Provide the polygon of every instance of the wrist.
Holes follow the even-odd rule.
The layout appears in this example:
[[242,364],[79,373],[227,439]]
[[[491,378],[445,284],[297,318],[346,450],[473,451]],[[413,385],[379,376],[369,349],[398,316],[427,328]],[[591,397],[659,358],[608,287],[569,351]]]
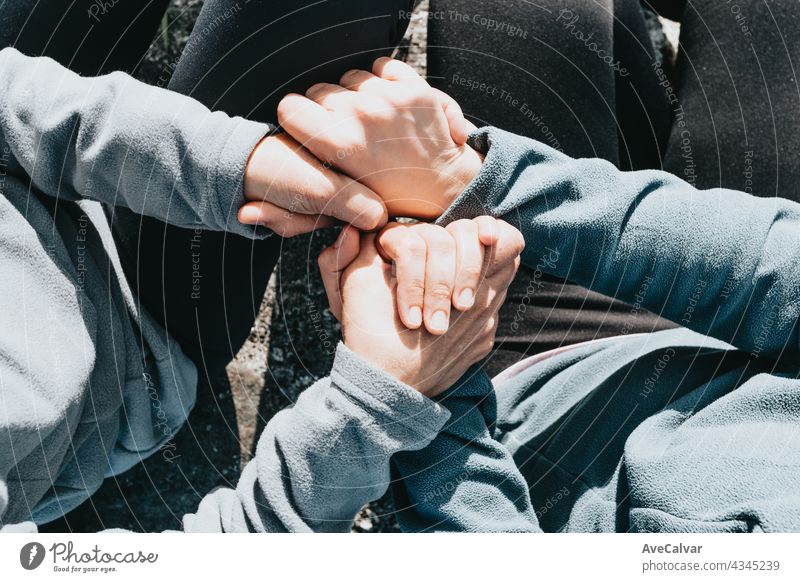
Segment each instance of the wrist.
[[442,157],[430,163],[429,168],[422,172],[415,178],[416,184],[413,196],[408,196],[408,188],[404,189],[401,196],[394,198],[384,198],[391,215],[407,217],[427,221],[434,221],[440,217],[466,188],[479,172],[483,163],[483,155],[469,146],[465,145],[443,153]]
[[266,136],[257,144],[250,154],[246,163],[243,180],[243,190],[245,201],[253,201],[262,200],[264,192],[263,183],[263,166],[268,156],[267,151],[270,147],[271,142],[276,136]]
[[443,214],[474,179],[480,171],[484,160],[484,155],[474,149],[470,146],[465,144],[461,147],[458,155],[452,162],[446,176],[445,186],[438,201],[441,208],[439,215]]
[[331,373],[331,380],[352,398],[363,405],[365,409],[385,420],[394,420],[394,422],[381,422],[380,425],[386,430],[399,430],[405,427],[413,431],[416,437],[424,436],[432,438],[440,431],[450,416],[449,411],[404,382],[388,374],[362,355],[355,352],[345,345],[339,344]]
[[436,386],[431,382],[431,378],[421,379],[419,356],[404,357],[399,355],[388,354],[383,350],[375,350],[376,341],[369,341],[363,346],[361,342],[350,340],[345,333],[343,343],[348,349],[368,363],[399,382],[412,388],[423,395],[430,397]]
[[267,201],[270,188],[281,184],[282,173],[291,173],[295,168],[293,163],[298,157],[298,151],[302,148],[293,138],[283,132],[265,136],[255,147],[248,158],[245,168],[243,184],[244,197],[248,201]]

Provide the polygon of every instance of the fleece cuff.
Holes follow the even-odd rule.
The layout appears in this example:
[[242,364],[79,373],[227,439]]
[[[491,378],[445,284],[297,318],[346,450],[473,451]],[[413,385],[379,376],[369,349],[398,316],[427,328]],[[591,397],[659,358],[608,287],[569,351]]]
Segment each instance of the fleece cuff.
[[437,221],[437,224],[444,225],[459,219],[469,219],[485,215],[493,216],[499,218],[514,210],[503,204],[523,169],[529,173],[534,166],[558,159],[565,159],[564,155],[544,144],[530,140],[523,140],[511,133],[492,127],[484,127],[470,133],[467,144],[484,156],[484,162],[479,172]]
[[239,222],[238,211],[246,202],[244,195],[244,173],[251,154],[260,141],[275,128],[271,125],[249,121],[237,117],[230,120],[225,120],[229,132],[218,155],[212,182],[213,211],[222,230],[251,238],[265,238],[271,233],[264,227],[246,225]]
[[333,384],[353,400],[359,403],[381,427],[384,432],[405,443],[402,450],[416,450],[424,447],[437,435],[449,418],[450,414],[447,409],[379,369],[354,353],[341,342],[338,346],[330,377]]

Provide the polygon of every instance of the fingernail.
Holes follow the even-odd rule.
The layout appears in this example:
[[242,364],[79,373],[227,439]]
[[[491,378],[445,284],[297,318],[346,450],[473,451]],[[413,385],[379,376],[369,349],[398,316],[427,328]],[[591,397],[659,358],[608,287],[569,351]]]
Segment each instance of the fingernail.
[[239,214],[240,222],[250,225],[255,224],[260,220],[260,213],[257,208],[245,206],[241,210]]
[[465,308],[469,308],[473,306],[474,300],[474,294],[473,290],[469,288],[464,288],[459,295],[459,303],[461,307]]
[[433,313],[430,323],[431,328],[438,331],[446,331],[448,327],[448,316],[443,310],[439,310]]
[[360,222],[359,227],[366,231],[371,231],[379,229],[386,224],[388,216],[387,212],[384,206],[377,202],[369,204],[368,208],[365,208],[358,218]]
[[343,244],[347,237],[347,232],[348,234],[349,229],[348,227],[344,227],[335,241],[333,245],[334,248],[337,249]]
[[410,325],[417,327],[421,325],[422,321],[422,312],[421,308],[417,306],[412,306],[408,311],[407,316],[407,320]]

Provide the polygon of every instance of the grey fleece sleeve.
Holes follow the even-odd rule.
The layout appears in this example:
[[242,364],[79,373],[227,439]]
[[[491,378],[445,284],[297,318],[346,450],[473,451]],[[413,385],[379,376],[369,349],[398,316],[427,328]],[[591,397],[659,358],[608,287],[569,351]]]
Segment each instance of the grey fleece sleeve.
[[338,348],[330,378],[319,381],[305,391],[293,407],[279,412],[268,424],[258,443],[255,458],[246,466],[236,490],[220,489],[204,498],[196,513],[184,516],[184,531],[238,532],[243,531],[270,532],[344,532],[350,529],[355,515],[364,504],[381,496],[390,485],[390,457],[398,452],[423,449],[431,442],[450,416],[445,408],[372,366],[341,344]]
[[404,531],[417,532],[445,531],[490,532],[540,532],[526,483],[507,448],[492,436],[496,419],[496,399],[490,380],[482,369],[474,365],[457,384],[435,399],[450,412],[450,419],[433,442],[422,451],[397,453],[392,460],[395,477],[392,489],[400,525]]
[[223,230],[249,236],[266,234],[239,223],[235,214],[244,202],[242,180],[249,154],[269,130],[269,126],[211,111],[190,98],[142,83],[120,72],[94,78],[82,78],[50,59],[26,57],[11,47],[0,51],[0,148],[11,153],[10,172],[30,181],[35,189],[48,195],[68,200],[84,198],[127,207],[138,213],[158,218],[177,226]]
[[595,159],[573,159],[538,142],[490,127],[471,134],[470,145],[487,155],[481,172],[441,218],[441,222],[487,214],[503,218],[521,229],[527,244],[522,258],[526,264],[547,273],[571,280],[591,289],[647,308],[684,326],[761,356],[797,358],[799,349],[798,322],[800,315],[800,246],[796,243],[800,225],[800,205],[781,198],[762,199],[737,191],[722,189],[699,191],[671,174],[658,171],[621,172],[608,162]]

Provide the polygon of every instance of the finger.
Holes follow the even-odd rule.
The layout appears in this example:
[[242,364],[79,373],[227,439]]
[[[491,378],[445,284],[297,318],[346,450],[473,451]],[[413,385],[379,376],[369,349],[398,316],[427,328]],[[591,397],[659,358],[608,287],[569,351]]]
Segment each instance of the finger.
[[384,258],[394,263],[397,282],[397,296],[398,312],[401,320],[408,329],[417,329],[423,324],[423,314],[427,251],[427,243],[414,230],[404,225],[393,224],[382,231],[376,239],[376,249]]
[[320,201],[321,205],[317,208],[319,213],[333,217],[365,231],[371,231],[382,227],[388,222],[388,211],[384,202],[376,193],[359,182],[350,179],[337,174],[338,179],[344,183],[331,199]]
[[329,150],[336,149],[328,147],[336,142],[334,131],[335,121],[332,113],[314,101],[298,94],[288,94],[280,101],[277,109],[278,123],[291,137],[304,147],[308,148],[315,156],[326,162],[331,162]]
[[501,220],[496,220],[497,232],[497,239],[492,249],[491,262],[487,269],[487,276],[490,276],[499,270],[513,265],[514,261],[519,257],[525,245],[523,236],[518,230],[506,222]]
[[336,137],[334,133],[336,122],[332,113],[327,109],[309,98],[296,94],[288,94],[279,103],[277,111],[278,123],[287,133],[304,147],[308,148],[315,156],[324,161],[331,162],[329,151],[335,149]]
[[360,233],[360,248],[357,259],[361,264],[372,264],[378,262],[384,263],[383,262],[377,250],[375,242],[377,235],[376,233]]
[[446,332],[449,326],[450,312],[452,300],[456,266],[456,244],[452,236],[443,228],[431,225],[418,225],[417,229],[426,240],[427,248],[423,318],[425,325],[429,332],[435,335],[440,335]]
[[358,69],[352,69],[344,74],[340,80],[340,85],[352,91],[369,91],[383,89],[387,88],[388,84],[382,79],[370,72]]
[[[389,222],[378,234],[375,243],[378,253],[386,263],[390,263],[394,262],[397,256],[397,243],[401,240],[404,235],[404,229],[408,229],[408,225],[396,222]],[[392,247],[387,249],[382,246],[385,240],[387,247]],[[389,232],[400,228],[400,232]]]
[[464,117],[463,112],[460,106],[454,99],[444,92],[437,89],[434,89],[438,97],[448,122],[450,130],[451,137],[456,144],[460,146],[465,144],[467,140],[469,131],[468,125]]
[[480,282],[484,261],[484,249],[478,236],[478,226],[473,220],[460,220],[450,224],[446,228],[456,242],[456,268],[453,297],[453,305],[458,309],[463,311],[469,309],[474,305],[476,291]]
[[345,226],[332,246],[327,248],[319,255],[318,263],[331,312],[337,320],[341,320],[342,308],[341,283],[341,273],[357,258],[360,248],[360,237],[358,232],[350,226]]
[[417,84],[423,84],[427,87],[427,82],[411,67],[405,63],[388,57],[380,57],[374,62],[372,72],[382,79],[390,81],[405,81]]
[[335,150],[338,139],[336,135],[336,120],[333,114],[319,103],[301,95],[288,94],[278,104],[278,123],[288,134],[322,161],[331,163],[333,154],[331,152]]
[[506,265],[491,277],[497,290],[501,295],[500,302],[504,301],[508,287],[512,282],[518,271],[520,263],[520,258],[518,257]]
[[474,221],[477,225],[478,229],[478,233],[481,243],[487,247],[494,246],[497,242],[499,234],[499,228],[497,224],[497,220],[493,217],[484,215],[476,217]]
[[353,91],[349,91],[343,87],[329,83],[318,83],[311,86],[306,93],[306,97],[320,104],[326,109],[331,110],[340,108],[348,103],[347,99]]
[[243,224],[255,226],[260,225],[271,230],[282,237],[290,237],[339,224],[337,220],[329,216],[314,214],[305,214],[292,212],[268,202],[260,201],[256,202],[249,202],[242,206],[238,213],[238,219]]
[[283,133],[270,140],[268,151],[259,149],[257,155],[262,156],[250,174],[264,174],[260,178],[252,180],[253,186],[244,193],[249,200],[268,200],[275,205],[297,213],[311,215],[321,214],[333,217],[364,230],[372,230],[384,226],[388,217],[386,206],[381,197],[367,187],[334,170],[320,162],[314,155],[292,138]]
[[476,341],[471,344],[470,348],[473,353],[472,357],[477,361],[483,360],[490,356],[494,348],[499,320],[496,313],[488,318],[484,324],[482,329],[476,336]]

